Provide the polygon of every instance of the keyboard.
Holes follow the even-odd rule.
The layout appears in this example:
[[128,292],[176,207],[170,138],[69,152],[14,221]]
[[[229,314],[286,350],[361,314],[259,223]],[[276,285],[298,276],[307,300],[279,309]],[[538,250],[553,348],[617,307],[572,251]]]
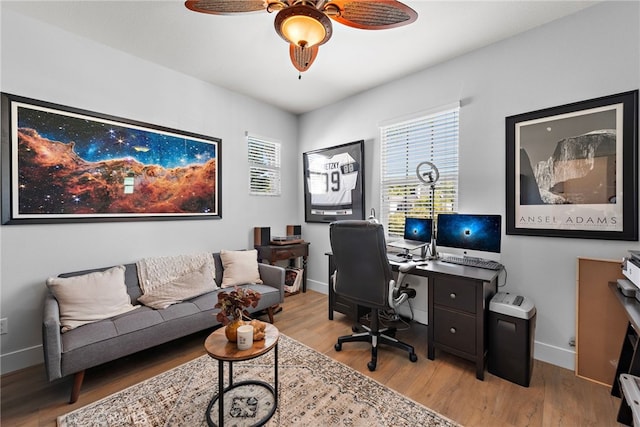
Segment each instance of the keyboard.
[[482,268],[492,270],[500,270],[503,268],[502,264],[494,261],[475,258],[469,257],[441,256],[440,261],[464,266],[468,266]]

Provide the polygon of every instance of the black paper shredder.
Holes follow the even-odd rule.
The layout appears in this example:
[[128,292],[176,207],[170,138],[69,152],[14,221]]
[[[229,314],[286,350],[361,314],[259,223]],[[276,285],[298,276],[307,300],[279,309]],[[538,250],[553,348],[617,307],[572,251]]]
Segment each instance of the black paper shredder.
[[490,373],[525,387],[529,387],[533,365],[533,354],[536,314],[535,306],[528,298],[504,292],[499,292],[490,300],[489,315],[489,336],[488,369]]

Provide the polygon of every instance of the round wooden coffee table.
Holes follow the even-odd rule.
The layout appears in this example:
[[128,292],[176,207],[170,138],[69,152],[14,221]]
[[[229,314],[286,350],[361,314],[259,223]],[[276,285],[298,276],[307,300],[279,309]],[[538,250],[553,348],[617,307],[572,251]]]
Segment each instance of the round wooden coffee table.
[[[212,427],[216,426],[212,419],[211,414],[214,405],[218,402],[218,427],[222,427],[226,416],[230,420],[233,416],[233,422],[238,425],[243,425],[242,418],[249,420],[259,414],[264,413],[262,417],[251,425],[256,426],[265,424],[273,415],[277,407],[278,387],[278,346],[279,332],[277,328],[271,324],[267,324],[265,331],[265,340],[255,341],[250,349],[244,350],[238,350],[236,343],[228,341],[225,334],[224,327],[219,328],[207,337],[204,345],[205,349],[210,356],[218,361],[218,393],[212,399],[207,408],[206,416],[208,425]],[[233,383],[233,363],[253,359],[270,351],[274,348],[274,382],[273,386],[263,381],[252,380]],[[267,402],[265,398],[259,399],[252,395],[256,389],[264,389],[265,393],[270,393],[273,403]],[[224,361],[229,362],[228,377],[228,387],[224,387]],[[225,408],[225,394],[231,394],[235,394]],[[234,393],[242,388],[246,389],[246,393]]]

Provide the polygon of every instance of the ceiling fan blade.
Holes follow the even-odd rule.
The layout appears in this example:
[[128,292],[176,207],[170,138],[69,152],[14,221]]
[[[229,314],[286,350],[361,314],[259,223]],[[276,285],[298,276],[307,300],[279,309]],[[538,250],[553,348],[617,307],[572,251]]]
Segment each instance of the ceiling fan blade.
[[187,0],[184,5],[192,11],[204,13],[223,15],[241,13],[247,13],[266,10],[267,6],[265,0]]
[[329,5],[336,5],[340,10],[340,14],[333,16],[329,14],[332,19],[343,24],[354,28],[375,30],[380,29],[386,29],[403,26],[414,22],[417,18],[417,13],[408,6],[398,1],[392,0],[360,0],[358,1],[340,0],[329,1]]
[[305,72],[311,66],[315,59],[318,53],[318,46],[306,47],[304,48],[290,43],[290,57],[293,64],[295,68],[301,72]]

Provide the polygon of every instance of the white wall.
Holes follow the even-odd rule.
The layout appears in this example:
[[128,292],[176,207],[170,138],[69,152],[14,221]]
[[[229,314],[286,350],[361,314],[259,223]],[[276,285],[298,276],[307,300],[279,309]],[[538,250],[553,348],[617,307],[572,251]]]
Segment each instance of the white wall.
[[[495,213],[505,215],[505,117],[517,114],[640,88],[640,2],[605,2],[573,15],[413,75],[302,116],[300,122],[300,152],[365,139],[365,206],[379,208],[379,123],[390,119],[460,101],[460,160],[459,211],[469,213]],[[639,249],[639,242],[626,242],[503,235],[502,260],[508,271],[506,290],[528,296],[538,308],[535,357],[571,369],[574,365],[574,349],[567,344],[575,334],[576,262],[577,256],[619,260],[632,248]],[[324,253],[330,250],[327,224],[305,224],[305,237],[312,242],[308,273],[311,289],[326,290],[327,261]],[[304,206],[300,205],[300,216],[304,219]]]
[[[165,221],[50,225],[0,225],[1,267],[1,293],[0,316],[8,318],[9,333],[1,336],[1,369],[5,372],[42,362],[41,336],[42,308],[46,277],[64,272],[137,261],[142,257],[224,249],[252,248],[254,226],[271,226],[274,232],[284,233],[286,225],[300,223],[293,207],[297,205],[299,196],[298,182],[297,117],[276,108],[119,52],[4,9],[1,18],[1,91],[13,94],[210,136],[222,138],[222,220]],[[282,197],[248,196],[248,175],[245,130],[283,142]]]

